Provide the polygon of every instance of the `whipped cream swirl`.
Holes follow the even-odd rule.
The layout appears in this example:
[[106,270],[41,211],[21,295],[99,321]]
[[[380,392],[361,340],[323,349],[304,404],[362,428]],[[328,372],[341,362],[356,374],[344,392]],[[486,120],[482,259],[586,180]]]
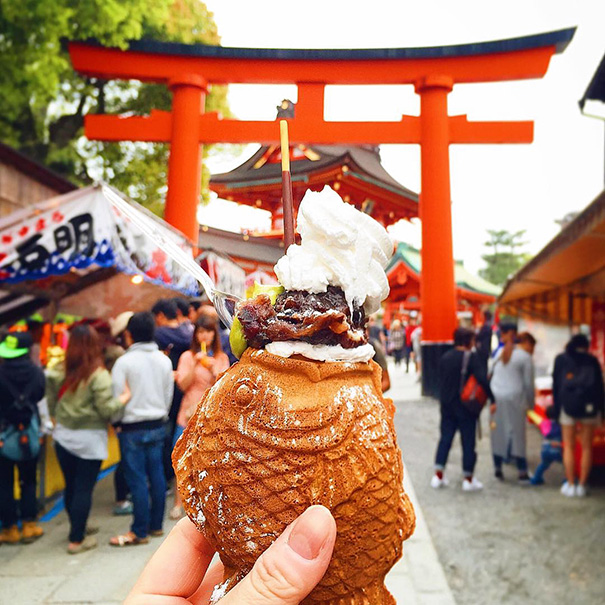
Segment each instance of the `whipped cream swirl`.
[[307,358],[318,361],[341,362],[367,362],[374,357],[375,351],[372,345],[368,343],[351,349],[346,349],[339,345],[313,345],[309,343],[301,341],[280,341],[266,344],[265,350],[274,355],[287,358],[293,355],[301,355]]
[[291,245],[275,266],[275,273],[286,290],[301,290],[313,293],[326,292],[328,285],[340,287],[344,291],[347,302],[351,308],[354,302],[363,307],[367,315],[377,311],[389,292],[388,281],[384,270],[393,251],[393,244],[386,230],[370,216],[355,209],[352,205],[345,203],[335,191],[327,186],[320,192],[307,191],[300,205],[298,216],[298,230],[301,236],[301,245]]

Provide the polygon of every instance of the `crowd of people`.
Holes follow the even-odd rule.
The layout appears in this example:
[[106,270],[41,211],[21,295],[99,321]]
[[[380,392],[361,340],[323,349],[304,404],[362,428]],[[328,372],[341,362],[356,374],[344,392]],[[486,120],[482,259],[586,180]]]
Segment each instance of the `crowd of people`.
[[[477,459],[476,439],[481,430],[480,413],[485,405],[489,414],[490,440],[495,478],[504,482],[504,464],[513,464],[517,470],[517,480],[520,485],[540,485],[544,483],[544,474],[553,462],[563,463],[566,477],[560,492],[566,496],[584,497],[587,493],[587,484],[592,466],[592,444],[595,430],[605,418],[605,395],[602,370],[596,357],[589,352],[589,342],[586,336],[579,334],[573,336],[562,353],[556,358],[553,373],[553,405],[547,409],[548,418],[542,422],[543,441],[540,462],[532,474],[528,468],[526,438],[527,414],[535,405],[535,389],[533,356],[536,345],[536,338],[529,332],[519,332],[515,324],[504,322],[495,327],[492,313],[486,310],[483,323],[478,330],[460,327],[454,333],[454,348],[442,357],[439,369],[440,393],[440,435],[437,447],[431,487],[442,488],[449,484],[444,470],[455,435],[459,432],[462,449],[462,490],[470,492],[483,489],[483,484],[474,474]],[[409,373],[411,361],[420,380],[422,327],[417,317],[393,319],[388,328],[379,325],[372,317],[369,321],[369,338],[378,353],[374,358],[383,368],[383,392],[391,386],[386,358],[391,355],[396,371],[405,364],[405,371]],[[486,397],[478,409],[464,399],[464,387],[471,376]],[[575,460],[576,426],[582,453],[580,464]]]
[[[65,482],[64,503],[70,526],[67,553],[76,554],[96,547],[98,528],[88,521],[101,463],[108,458],[108,430],[113,425],[120,445],[120,461],[114,473],[116,515],[132,515],[131,527],[110,539],[110,545],[121,547],[147,543],[152,536],[162,536],[167,494],[175,493],[168,515],[174,520],[183,516],[182,501],[174,488],[171,452],[204,393],[235,360],[230,350],[227,330],[221,325],[213,307],[198,300],[160,298],[148,312],[125,312],[108,321],[84,319],[71,326],[63,360],[42,369],[35,330],[10,332],[0,345],[0,543],[30,543],[44,535],[43,528],[37,522],[37,467],[46,409],[51,428],[56,456]],[[463,491],[471,492],[484,488],[475,474],[477,432],[481,410],[486,407],[490,416],[490,434],[495,478],[504,481],[504,464],[515,464],[520,485],[542,484],[544,473],[554,461],[564,463],[566,480],[560,491],[567,496],[586,496],[591,463],[593,433],[604,417],[605,391],[599,361],[590,353],[587,337],[576,334],[555,362],[553,376],[553,399],[539,465],[530,475],[526,450],[526,413],[534,404],[534,373],[532,357],[537,340],[528,332],[518,334],[515,324],[500,323],[496,351],[492,351],[494,327],[488,312],[479,332],[461,327],[454,332],[454,347],[441,358],[440,369],[440,434],[431,486],[437,489],[448,485],[445,469],[455,435],[460,432],[462,451]],[[367,334],[376,351],[375,360],[383,367],[382,391],[390,389],[387,355],[393,355],[396,372],[404,363],[408,373],[412,361],[419,376],[421,369],[421,327],[417,317],[404,322],[395,318],[387,331],[370,317]],[[582,456],[577,475],[574,453],[576,424],[579,428]],[[18,470],[20,501],[15,501],[14,472]],[[472,381],[473,396],[467,396],[468,386]]]
[[[109,539],[112,546],[120,547],[147,543],[152,536],[162,536],[167,494],[174,491],[171,452],[204,392],[235,359],[229,350],[228,333],[220,324],[213,306],[197,300],[159,299],[148,312],[125,312],[108,321],[84,319],[71,326],[63,360],[42,370],[31,332],[10,332],[0,344],[0,516],[2,543],[30,543],[43,535],[43,529],[37,522],[37,468],[45,410],[52,421],[52,435],[57,459],[65,482],[64,503],[70,526],[67,553],[77,554],[97,547],[97,528],[89,520],[95,485],[103,461],[108,458],[109,425],[114,427],[120,445],[120,460],[114,476],[116,499],[115,514],[132,515],[132,523],[126,531]],[[183,515],[181,502],[176,492],[169,517],[177,519]],[[21,500],[15,501],[13,476],[17,467]]]
[[[553,462],[563,462],[566,478],[560,492],[567,497],[584,497],[587,493],[587,483],[592,465],[592,445],[595,428],[603,421],[605,410],[605,395],[602,370],[596,357],[589,352],[589,340],[581,333],[573,336],[562,353],[555,360],[553,375],[553,404],[546,409],[541,460],[533,475],[529,472],[526,449],[527,411],[533,408],[535,395],[533,355],[537,340],[528,332],[518,333],[515,324],[501,323],[498,328],[498,346],[492,354],[492,317],[488,312],[484,325],[478,333],[463,327],[456,329],[454,336],[454,347],[442,357],[439,368],[440,390],[440,436],[435,457],[434,474],[431,479],[431,487],[442,488],[448,484],[445,469],[454,437],[459,431],[462,448],[463,490],[469,492],[481,490],[484,486],[474,474],[477,459],[476,441],[482,407],[489,409],[491,446],[495,478],[504,481],[504,463],[514,464],[517,468],[519,485],[541,485],[545,472]],[[582,448],[581,464],[577,474],[575,456],[576,426],[580,426],[579,437]],[[475,389],[470,397],[469,380]]]
[[419,379],[421,370],[421,344],[422,328],[418,317],[412,317],[404,321],[398,318],[393,319],[388,327],[379,325],[374,317],[370,317],[368,323],[369,340],[373,345],[375,349],[380,349],[382,354],[393,357],[396,368],[405,363],[405,371],[409,374],[411,361],[414,365],[414,370]]

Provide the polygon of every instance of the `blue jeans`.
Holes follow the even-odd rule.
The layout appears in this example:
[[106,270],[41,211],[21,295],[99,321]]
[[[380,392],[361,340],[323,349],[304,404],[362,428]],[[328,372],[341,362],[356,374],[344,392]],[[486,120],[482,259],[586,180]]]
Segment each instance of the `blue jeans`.
[[435,466],[436,470],[444,470],[455,434],[459,430],[461,439],[463,453],[462,462],[464,476],[472,476],[474,472],[477,457],[475,449],[476,429],[477,417],[472,414],[460,405],[455,408],[447,408],[442,405],[441,408],[440,439],[436,453]]
[[173,441],[173,450],[176,444],[176,443],[182,434],[184,433],[185,427],[181,425],[177,424],[175,428],[174,436]]
[[537,485],[544,483],[543,475],[553,462],[562,462],[562,451],[561,447],[553,446],[549,443],[543,443],[541,453],[541,461],[536,469],[531,481],[532,484]]
[[119,433],[119,438],[125,477],[132,497],[134,515],[131,530],[138,538],[146,538],[149,531],[161,530],[163,521],[165,505],[166,480],[163,468],[163,452],[166,433],[164,426],[159,428],[128,431]]

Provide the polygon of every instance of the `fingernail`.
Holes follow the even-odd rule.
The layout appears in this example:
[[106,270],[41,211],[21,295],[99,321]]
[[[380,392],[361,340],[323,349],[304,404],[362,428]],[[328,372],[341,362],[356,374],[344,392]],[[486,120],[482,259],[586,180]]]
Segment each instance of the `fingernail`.
[[330,513],[324,506],[313,506],[305,511],[295,522],[288,539],[289,546],[298,554],[309,561],[317,558],[326,542],[331,534],[332,526],[334,522]]

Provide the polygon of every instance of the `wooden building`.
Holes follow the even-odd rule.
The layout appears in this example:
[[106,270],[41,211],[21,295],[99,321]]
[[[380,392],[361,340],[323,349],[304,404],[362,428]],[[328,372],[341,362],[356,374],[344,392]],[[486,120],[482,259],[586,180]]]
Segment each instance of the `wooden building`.
[[41,164],[32,160],[6,144],[0,142],[0,217],[4,216],[60,194],[77,189],[75,185],[63,177],[52,171]]
[[[402,219],[409,219],[418,216],[418,195],[401,184],[386,171],[381,162],[379,147],[370,145],[322,145],[294,144],[289,147],[294,206],[296,210],[307,190],[319,191],[328,185],[338,192],[342,199],[368,214],[386,227]],[[263,145],[253,156],[230,172],[212,175],[209,187],[224,199],[270,211],[272,216],[272,232],[269,236],[281,237],[283,226],[281,156],[280,145]],[[294,118],[297,105],[285,99],[278,109],[277,118]]]
[[[421,312],[421,281],[422,261],[420,251],[406,243],[400,242],[386,270],[390,288],[390,294],[386,303],[384,321],[388,326],[392,318],[408,314],[412,311]],[[500,292],[499,287],[468,271],[461,262],[455,262],[456,299],[457,313],[472,313],[471,320],[474,325],[480,323],[482,316],[481,312],[485,307],[494,303]]]

